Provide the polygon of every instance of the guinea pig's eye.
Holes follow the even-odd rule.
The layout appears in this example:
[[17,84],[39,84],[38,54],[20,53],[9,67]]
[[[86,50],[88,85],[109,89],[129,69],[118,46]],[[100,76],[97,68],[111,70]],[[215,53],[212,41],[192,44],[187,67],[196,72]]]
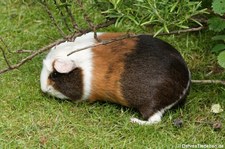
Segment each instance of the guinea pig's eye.
[[51,73],[50,76],[50,77],[54,79],[55,78],[56,78],[61,74],[56,71],[55,71]]

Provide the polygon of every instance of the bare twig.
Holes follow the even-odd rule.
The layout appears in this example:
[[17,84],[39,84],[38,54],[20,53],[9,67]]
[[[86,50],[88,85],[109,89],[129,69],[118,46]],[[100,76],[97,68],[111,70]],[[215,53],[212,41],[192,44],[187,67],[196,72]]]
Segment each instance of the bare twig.
[[4,59],[9,69],[11,69],[11,66],[7,58],[3,48],[0,46],[0,48],[2,52]]
[[50,10],[50,9],[45,1],[40,3],[42,3],[42,4],[45,8],[45,9],[49,16],[52,21],[52,22],[55,26],[63,38],[64,37],[66,36],[62,29],[59,27],[54,17],[53,16],[53,15]]
[[185,33],[190,32],[194,32],[199,31],[207,28],[205,26],[201,26],[199,27],[186,29],[182,30],[172,31],[168,33],[160,33],[156,36],[168,35],[175,34]]
[[223,80],[192,80],[192,83],[196,83],[207,84],[220,84],[225,85],[225,81]]
[[88,14],[86,13],[84,8],[83,7],[83,3],[79,0],[77,0],[77,2],[81,10],[82,10],[85,21],[86,21],[90,28],[93,28],[94,33],[94,37],[96,41],[100,42],[101,41],[97,36],[96,26],[94,25],[92,20],[90,18]]
[[[84,47],[84,48],[77,49],[68,54],[68,56],[69,56],[74,53],[85,50],[86,49],[96,47],[100,45],[104,45],[114,42],[125,39],[129,38],[133,38],[139,36],[137,35],[136,35],[132,34],[134,35],[129,34],[129,32],[127,32],[127,34],[124,36],[123,36],[116,38],[105,41],[102,41],[98,39],[99,40],[95,39],[100,42],[100,43],[93,45]],[[162,35],[177,34],[182,33],[191,32],[195,31],[200,30],[203,28],[201,27],[197,28],[193,28],[186,30],[173,31],[169,33],[162,33],[157,35]],[[94,31],[94,36],[98,37],[97,36],[97,33],[95,32]]]
[[30,50],[26,50],[20,49],[22,50],[18,50],[14,53],[34,53],[36,51]]
[[[77,37],[89,32],[93,30],[93,28],[89,28],[79,33],[74,33],[73,35],[67,36],[65,37],[67,38],[60,39],[36,51],[24,50],[19,50],[16,52],[32,52],[32,54],[27,57],[23,59],[18,63],[11,66],[7,60],[6,56],[5,58],[8,66],[9,67],[2,70],[0,70],[0,74],[7,72],[11,70],[16,69],[23,65],[24,64],[28,61],[33,59],[33,58],[39,54],[44,52],[53,47],[69,39],[73,39],[73,40]],[[102,41],[100,43],[90,46],[85,47],[81,49],[78,49],[68,54],[68,56],[76,52],[84,50],[88,48],[91,48],[102,45],[110,44],[110,43],[125,39],[137,37],[139,35],[130,34],[128,33],[123,36],[116,38],[110,40]],[[225,85],[225,81],[219,80],[192,80],[193,83],[197,83],[210,84],[208,83],[217,84],[221,84]],[[114,23],[115,21],[116,20],[111,20],[98,25],[97,25],[96,29],[106,27]],[[170,33],[174,33],[177,34],[178,32],[179,31],[174,31]],[[2,48],[1,49],[4,53],[3,49]],[[5,56],[5,55],[3,52],[3,56]],[[189,30],[192,31],[194,30]]]
[[70,17],[70,19],[75,30],[78,30],[76,31],[82,32],[82,29],[79,28],[78,24],[77,24],[73,15],[70,9],[69,10],[67,6],[66,9],[66,10],[68,14]]
[[10,49],[1,36],[0,35],[0,40],[3,44],[9,53],[12,53]]
[[[76,52],[84,50],[88,48],[94,47],[102,45],[110,44],[110,43],[129,38],[133,38],[137,36],[138,35],[132,35],[128,33],[125,35],[117,38],[104,41],[99,40],[97,36],[97,29],[106,27],[110,25],[115,23],[115,20],[113,20],[107,21],[97,25],[94,25],[93,22],[85,11],[83,7],[83,3],[79,0],[77,0],[77,2],[83,12],[84,19],[87,23],[88,24],[88,28],[84,30],[81,30],[77,29],[77,25],[71,12],[71,9],[70,11],[67,5],[65,8],[67,13],[72,23],[76,28],[79,32],[74,32],[72,35],[66,36],[62,29],[58,26],[57,22],[54,17],[49,7],[48,6],[46,1],[41,1],[42,4],[46,10],[52,22],[63,37],[63,38],[56,41],[48,45],[43,47],[36,51],[26,50],[19,50],[14,53],[32,53],[17,63],[12,65],[10,64],[2,47],[0,47],[0,49],[2,52],[5,60],[8,66],[9,67],[2,70],[0,70],[0,74],[18,68],[30,60],[31,60],[36,56],[53,47],[56,45],[66,41],[66,40],[73,41],[75,40],[75,38],[91,31],[94,31],[94,38],[100,42],[94,45],[85,47],[81,49],[77,49],[77,50],[69,54],[68,55],[68,56]],[[197,31],[202,29],[205,27],[201,27],[197,28],[194,28],[185,30],[175,31],[168,33],[164,33],[158,35],[166,35],[184,33],[193,31]],[[0,39],[4,45],[8,50],[10,53],[10,51],[7,45],[1,37]],[[58,5],[56,0],[54,0],[54,2],[57,8],[60,9]],[[64,14],[60,10],[61,15],[64,19]],[[69,27],[68,23],[67,25],[65,18],[64,20],[66,24],[68,29]]]
[[45,51],[46,51],[56,45],[61,43],[65,41],[67,39],[60,39],[56,41],[34,52],[34,53],[23,59],[18,63],[10,66],[10,68],[6,68],[2,70],[0,70],[0,74],[4,73],[11,70],[19,68],[21,66],[28,61],[32,59],[39,54],[44,52]]
[[77,49],[73,51],[66,55],[69,56],[77,52],[85,50],[89,48],[93,48],[101,45],[105,45],[118,41],[130,38],[134,38],[138,36],[136,35],[126,34],[122,36],[120,36],[120,37],[108,40],[102,41],[101,42],[94,45],[87,46],[83,48]]
[[81,10],[82,10],[85,21],[87,22],[90,28],[93,28],[94,26],[90,18],[83,7],[83,3],[79,0],[77,0],[77,2]]
[[[57,45],[70,39],[70,40],[80,36],[91,31],[93,31],[92,27],[87,29],[82,31],[82,34],[81,32],[79,33],[74,33],[73,35],[69,35],[64,38],[58,40],[54,42],[49,44],[50,45],[45,46],[40,49],[36,51],[32,52],[32,54],[23,59],[16,64],[12,65],[8,65],[8,68],[7,68],[0,70],[0,74],[16,69],[17,69],[27,62],[31,60],[38,55],[48,50],[56,45]],[[98,25],[97,25],[96,29],[98,29],[106,27],[114,23],[113,21],[108,21],[103,23],[102,23]],[[25,51],[23,50],[22,50],[23,52]],[[1,50],[3,51],[2,48]],[[26,52],[28,52],[27,50]],[[31,52],[30,50],[29,52]],[[4,57],[4,54],[3,55]]]
[[77,31],[81,32],[81,30],[78,26],[78,24],[77,24],[71,11],[71,8],[70,10],[66,4],[65,9],[66,7],[66,11],[70,18],[71,22],[73,26]]
[[[76,37],[81,36],[83,34],[87,33],[94,30],[92,29],[94,28],[89,28],[85,30],[82,30],[82,31],[78,33],[74,32],[72,36],[69,36],[71,37],[67,40],[71,41],[74,41]],[[95,29],[97,30],[98,29],[107,27],[115,23],[116,20],[109,20],[111,21],[107,21],[100,24],[96,25]]]
[[66,18],[63,12],[64,11],[61,11],[59,6],[56,0],[54,0],[54,5],[55,3],[56,7],[60,13],[61,17],[62,15],[63,22],[64,22],[67,29],[71,32],[71,30],[66,20]]
[[98,38],[97,33],[96,27],[94,25],[93,29],[94,33],[94,37],[97,42],[101,42],[101,39]]

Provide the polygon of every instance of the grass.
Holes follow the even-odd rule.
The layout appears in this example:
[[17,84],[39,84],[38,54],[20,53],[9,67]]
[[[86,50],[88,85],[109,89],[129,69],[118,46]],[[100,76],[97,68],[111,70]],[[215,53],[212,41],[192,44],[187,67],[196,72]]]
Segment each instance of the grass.
[[[212,84],[213,85],[193,84],[190,94],[184,107],[168,111],[163,118],[162,122],[156,125],[148,126],[140,126],[135,124],[131,124],[129,120],[132,116],[140,116],[136,111],[110,103],[97,103],[91,104],[85,103],[74,103],[67,101],[61,101],[45,95],[40,91],[39,77],[42,65],[42,60],[46,53],[44,53],[33,59],[33,61],[26,64],[19,69],[5,74],[0,75],[0,148],[152,148],[181,147],[182,144],[188,144],[192,145],[201,144],[224,145],[225,135],[224,127],[225,125],[225,116],[224,112],[217,114],[210,113],[211,104],[218,103],[225,109],[225,86]],[[29,1],[25,2],[8,0],[0,3],[0,34],[13,50],[22,49],[37,49],[54,40],[61,37],[50,23],[47,16],[40,6]],[[192,72],[193,79],[225,79],[224,70],[207,76],[210,71],[218,68],[215,55],[211,54],[209,50],[212,46],[210,42],[210,37],[207,32],[200,33],[161,37],[170,43],[180,50],[187,62]],[[221,130],[215,131],[209,124],[201,123],[195,123],[200,120],[211,122],[220,121],[223,126]],[[11,62],[16,62],[25,55],[8,54]],[[183,119],[183,127],[178,128],[173,125],[173,121],[178,118]],[[126,27],[118,29],[111,27],[103,31],[116,31],[127,30]],[[1,54],[0,55],[0,69],[6,66]]]

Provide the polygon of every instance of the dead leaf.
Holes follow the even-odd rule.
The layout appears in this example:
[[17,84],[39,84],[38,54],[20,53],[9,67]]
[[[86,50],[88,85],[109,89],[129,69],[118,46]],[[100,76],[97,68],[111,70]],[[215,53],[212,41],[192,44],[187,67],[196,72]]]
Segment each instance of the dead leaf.
[[212,126],[212,128],[216,131],[221,129],[222,127],[222,123],[218,121],[216,122],[214,122]]
[[178,118],[173,121],[174,126],[176,126],[178,128],[182,127],[183,123],[183,120],[180,118]]
[[211,108],[211,112],[214,113],[219,113],[223,112],[223,110],[220,104],[212,104]]
[[40,136],[39,142],[41,145],[45,145],[46,144],[48,140],[47,141],[47,137],[43,136],[41,138]]

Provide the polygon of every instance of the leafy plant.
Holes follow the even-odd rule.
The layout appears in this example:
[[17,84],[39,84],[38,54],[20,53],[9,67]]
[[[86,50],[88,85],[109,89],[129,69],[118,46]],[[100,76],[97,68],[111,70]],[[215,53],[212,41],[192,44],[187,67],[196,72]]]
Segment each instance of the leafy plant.
[[137,1],[129,0],[95,0],[95,3],[102,11],[108,18],[116,18],[116,26],[121,26],[127,24],[131,24],[137,28],[137,26],[141,30],[153,32],[156,35],[162,32],[167,32],[167,34],[170,30],[179,29],[185,29],[189,28],[190,22],[196,24],[201,25],[201,23],[194,19],[193,16],[200,14],[206,13],[206,9],[200,9],[201,2],[187,1],[165,0],[157,0],[159,1],[151,0],[135,0]]
[[225,12],[225,1],[223,0],[214,0],[212,4],[213,11],[218,14],[222,16]]
[[209,28],[211,30],[215,32],[220,35],[217,35],[215,36],[211,39],[218,41],[218,42],[212,49],[213,52],[218,53],[219,53],[217,58],[218,62],[218,63],[221,67],[225,68],[225,33],[224,35],[225,27],[225,21],[224,17],[225,11],[225,1],[223,0],[214,0],[212,3],[212,8],[214,15],[210,18],[208,22]]
[[[212,52],[217,53],[218,55],[218,61],[219,65],[225,68],[225,51],[225,36],[224,32],[225,28],[225,0],[207,0],[203,1],[195,0],[180,1],[172,0],[135,0],[137,1],[129,0],[94,0],[93,2],[95,6],[100,9],[105,16],[110,19],[116,19],[115,27],[129,25],[131,32],[134,27],[136,30],[143,31],[153,33],[155,36],[163,32],[169,33],[172,30],[188,29],[189,27],[202,26],[204,25],[207,26],[207,21],[209,30],[217,34],[211,39],[218,43],[212,48]],[[209,16],[205,14],[210,12]]]

